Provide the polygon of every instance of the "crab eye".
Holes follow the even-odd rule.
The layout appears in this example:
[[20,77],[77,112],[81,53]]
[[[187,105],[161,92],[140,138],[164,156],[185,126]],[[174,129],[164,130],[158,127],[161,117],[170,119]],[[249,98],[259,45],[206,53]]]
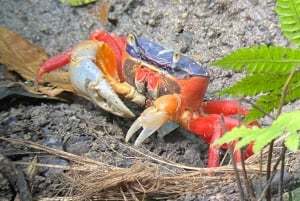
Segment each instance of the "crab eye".
[[181,53],[179,51],[175,51],[173,55],[171,66],[172,69],[173,67],[173,69],[177,67],[177,65],[179,62],[181,57]]
[[132,47],[135,52],[135,53],[139,54],[140,51],[139,50],[137,39],[137,37],[133,34],[129,34],[127,38],[127,44]]

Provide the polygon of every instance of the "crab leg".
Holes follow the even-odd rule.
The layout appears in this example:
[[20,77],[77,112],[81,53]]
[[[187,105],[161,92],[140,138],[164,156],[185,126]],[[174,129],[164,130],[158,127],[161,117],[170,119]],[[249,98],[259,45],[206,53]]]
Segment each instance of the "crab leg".
[[[228,131],[240,125],[240,121],[236,119],[226,116],[227,115],[238,114],[237,111],[241,111],[242,115],[247,114],[247,109],[236,102],[230,101],[216,101],[204,103],[202,105],[202,110],[205,112],[215,112],[220,114],[208,114],[204,116],[199,116],[198,112],[186,111],[185,108],[185,100],[179,95],[173,94],[175,95],[168,95],[162,96],[155,100],[152,106],[145,110],[137,120],[132,125],[128,131],[125,139],[127,143],[133,135],[141,128],[144,128],[136,140],[134,145],[140,145],[143,141],[160,128],[164,126],[169,120],[179,123],[187,129],[195,134],[204,141],[210,144],[208,158],[208,167],[215,167],[219,166],[220,156],[219,154],[220,148],[227,148],[226,144],[221,147],[212,145],[212,143],[221,137],[225,131]],[[245,159],[252,154],[252,144],[250,144],[243,155]],[[240,152],[235,152],[234,157],[237,162],[241,161],[241,156]],[[233,106],[229,109],[222,106],[225,105]],[[256,122],[249,124],[248,126],[256,125]],[[214,108],[214,103],[217,106]],[[223,117],[220,115],[224,113]],[[235,142],[231,145],[234,146]]]
[[133,117],[135,116],[127,107],[115,92],[106,79],[106,74],[94,63],[97,52],[101,49],[101,45],[105,45],[104,43],[96,41],[83,41],[77,46],[73,49],[71,61],[69,69],[70,79],[72,84],[81,95],[90,100],[103,109],[112,113],[119,116],[126,117]]
[[[210,115],[196,118],[196,119],[190,121],[189,126],[189,130],[197,135],[204,141],[210,144],[209,148],[208,159],[208,167],[215,167],[219,166],[220,157],[219,150],[220,152],[220,147],[212,145],[213,142],[220,138],[221,138],[225,131],[224,130],[228,131],[235,127],[239,126],[240,123],[239,120],[224,116],[222,119],[221,115],[216,114],[212,114]],[[239,162],[241,157],[239,153],[240,152],[235,152],[235,156],[234,156],[236,161]],[[222,148],[227,148],[227,146],[223,144]]]
[[57,69],[69,63],[70,61],[71,56],[73,48],[68,48],[68,49],[61,53],[57,55],[52,57],[42,64],[37,73],[35,79],[35,83],[37,86],[43,74]]
[[222,114],[226,116],[231,115],[235,115],[239,114],[243,116],[245,116],[248,114],[248,110],[246,107],[242,106],[240,102],[228,100],[217,100],[213,101],[203,102],[201,105],[202,110],[206,113],[209,114]]

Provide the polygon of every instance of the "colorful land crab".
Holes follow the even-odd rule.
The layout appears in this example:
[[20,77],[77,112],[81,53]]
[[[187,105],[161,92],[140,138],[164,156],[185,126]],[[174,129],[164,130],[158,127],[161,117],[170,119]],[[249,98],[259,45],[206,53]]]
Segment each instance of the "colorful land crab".
[[[83,41],[73,48],[67,50],[62,53],[51,58],[43,63],[36,76],[37,84],[43,74],[68,64],[70,81],[79,94],[93,102],[105,110],[122,117],[135,117],[134,113],[124,104],[121,98],[128,99],[138,104],[147,106],[146,110],[140,115],[128,130],[125,141],[128,142],[141,127],[142,129],[134,144],[139,145],[157,130],[169,124],[168,122],[174,122],[184,127],[197,135],[206,142],[211,144],[224,133],[224,129],[228,130],[240,125],[240,120],[230,117],[234,115],[245,116],[248,112],[247,108],[234,101],[222,100],[202,102],[209,83],[209,76],[207,71],[190,58],[168,49],[156,43],[131,35],[127,37],[119,37],[101,30],[93,32],[90,36],[89,40]],[[208,167],[214,167],[219,165],[219,147],[209,145]],[[252,154],[252,148],[248,145],[244,158]],[[236,160],[240,160],[240,154],[235,155]]]

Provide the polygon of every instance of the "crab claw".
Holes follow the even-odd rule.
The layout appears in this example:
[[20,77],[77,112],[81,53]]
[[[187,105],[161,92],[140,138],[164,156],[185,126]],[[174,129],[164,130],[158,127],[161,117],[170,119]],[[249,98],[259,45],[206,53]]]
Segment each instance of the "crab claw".
[[134,144],[138,146],[144,142],[147,138],[164,125],[169,119],[169,115],[167,112],[163,111],[159,111],[154,107],[148,107],[142,114],[132,125],[128,131],[126,135],[125,141],[128,142],[134,134],[135,133],[142,127],[143,129],[141,133],[139,135]]
[[115,92],[106,79],[105,73],[95,64],[95,57],[98,51],[101,51],[101,46],[105,45],[104,43],[96,41],[83,41],[77,46],[73,49],[72,56],[69,71],[70,76],[70,80],[72,84],[81,95],[90,100],[98,106],[107,111],[119,116],[126,117],[133,117],[135,116],[127,107]]
[[136,140],[135,145],[137,146],[144,142],[144,140],[154,133],[156,131],[162,128],[169,121],[176,121],[176,117],[180,116],[182,105],[183,107],[183,101],[179,95],[175,94],[171,95],[165,95],[160,97],[154,101],[153,105],[145,110],[141,115],[132,125],[128,131],[126,135],[125,141],[128,142],[133,135],[141,128],[144,128]]

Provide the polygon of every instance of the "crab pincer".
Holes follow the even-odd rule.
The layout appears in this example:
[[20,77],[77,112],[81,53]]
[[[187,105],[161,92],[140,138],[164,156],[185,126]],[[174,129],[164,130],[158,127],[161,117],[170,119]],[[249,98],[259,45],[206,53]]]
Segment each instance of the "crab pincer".
[[[119,116],[128,117],[133,117],[135,116],[128,108],[119,97],[110,85],[110,84],[106,78],[106,76],[96,64],[96,56],[98,51],[107,52],[107,50],[102,50],[106,44],[98,41],[92,40],[86,40],[88,41],[83,41],[73,49],[71,60],[69,68],[69,73],[70,79],[72,84],[81,95],[90,100],[103,109]],[[109,55],[105,58],[110,58],[111,56]],[[109,63],[113,64],[113,61],[109,61]]]
[[126,135],[125,141],[128,142],[137,131],[141,128],[143,129],[135,141],[134,145],[138,146],[142,144],[146,139],[156,131],[163,127],[170,120],[175,120],[177,117],[176,113],[182,111],[180,108],[181,99],[179,95],[167,95],[160,97],[154,101],[153,106],[149,107],[145,110],[143,112],[135,121],[131,126]]

